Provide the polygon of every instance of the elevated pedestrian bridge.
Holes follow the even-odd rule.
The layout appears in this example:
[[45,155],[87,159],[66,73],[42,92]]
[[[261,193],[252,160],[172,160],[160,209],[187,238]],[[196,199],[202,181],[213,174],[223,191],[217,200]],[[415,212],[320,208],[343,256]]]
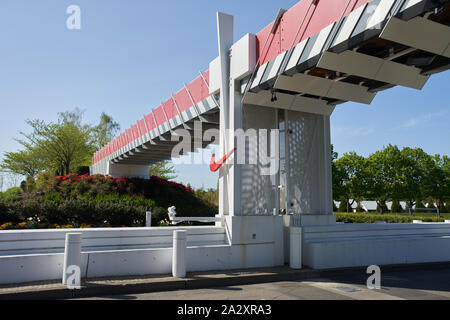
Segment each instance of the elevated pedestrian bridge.
[[[331,115],[336,106],[348,101],[370,104],[378,92],[391,88],[396,85],[421,90],[431,75],[448,69],[450,65],[450,6],[447,0],[304,0],[287,11],[281,10],[276,20],[257,34],[248,34],[232,45],[230,54],[233,58],[230,73],[231,79],[238,82],[238,89],[243,96],[243,103],[248,104],[327,115]],[[91,172],[112,175],[145,176],[148,165],[172,158],[172,148],[179,142],[173,138],[177,129],[187,129],[193,137],[195,130],[203,132],[212,128],[219,129],[220,117],[220,87],[221,79],[220,62],[218,58],[210,63],[210,68],[170,97],[99,151],[94,154]],[[195,141],[192,137],[192,153],[218,141]],[[194,121],[199,121],[202,125],[195,127]]]

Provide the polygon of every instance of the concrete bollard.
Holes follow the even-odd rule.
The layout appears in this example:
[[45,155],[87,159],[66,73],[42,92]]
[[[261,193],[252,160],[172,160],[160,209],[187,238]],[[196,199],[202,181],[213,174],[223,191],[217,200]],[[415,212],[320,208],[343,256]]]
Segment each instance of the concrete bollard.
[[296,227],[290,227],[290,268],[295,269],[301,269],[302,267],[302,228]]
[[63,272],[62,283],[66,285],[67,283],[67,271],[70,266],[75,266],[81,269],[81,259],[82,237],[82,233],[67,233],[65,239],[65,248],[64,255]]
[[152,212],[148,211],[147,213],[146,211],[146,227],[151,227],[152,225],[151,221],[152,217]]
[[181,230],[177,230],[179,231],[174,231],[173,238],[173,250],[172,267],[172,271],[173,277],[180,278],[186,278],[186,258],[187,236],[187,231]]

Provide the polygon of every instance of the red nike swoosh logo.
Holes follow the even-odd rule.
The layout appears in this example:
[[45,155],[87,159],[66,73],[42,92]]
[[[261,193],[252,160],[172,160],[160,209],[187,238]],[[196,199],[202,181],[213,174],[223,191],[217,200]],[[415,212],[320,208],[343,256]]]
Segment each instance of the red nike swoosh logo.
[[210,170],[213,172],[215,172],[219,170],[230,156],[238,149],[236,148],[235,148],[232,150],[223,157],[221,158],[219,162],[216,163],[215,158],[216,155],[214,153],[212,156],[210,164]]

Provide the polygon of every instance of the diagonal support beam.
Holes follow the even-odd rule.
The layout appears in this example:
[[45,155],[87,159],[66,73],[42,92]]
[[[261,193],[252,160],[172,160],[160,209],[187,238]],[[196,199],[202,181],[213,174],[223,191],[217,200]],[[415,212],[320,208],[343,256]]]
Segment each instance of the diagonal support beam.
[[393,16],[389,21],[382,32],[380,38],[388,40],[414,48],[450,58],[450,27],[421,17],[416,17],[408,21],[404,21]]
[[325,52],[321,57],[317,65],[317,67],[375,80],[421,90],[430,77],[421,75],[421,69],[409,66],[356,52],[347,50],[339,54],[331,52]]

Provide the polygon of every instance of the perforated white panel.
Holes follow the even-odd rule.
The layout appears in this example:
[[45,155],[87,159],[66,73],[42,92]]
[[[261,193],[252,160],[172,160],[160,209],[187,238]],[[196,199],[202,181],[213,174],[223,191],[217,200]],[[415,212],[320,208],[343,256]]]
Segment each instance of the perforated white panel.
[[[248,164],[250,159],[248,159],[245,165],[241,165],[241,199],[242,215],[246,216],[253,215],[272,215],[275,207],[275,186],[273,186],[271,176],[263,175],[262,172],[264,167],[260,162],[263,150],[255,145],[251,151],[248,143],[246,146],[246,155],[258,154],[258,164]],[[275,113],[275,109],[258,106],[245,105],[243,109],[243,124],[244,130],[251,129],[277,129]],[[270,152],[270,140],[268,137],[269,150]]]
[[287,144],[287,213],[316,213],[320,204],[319,176],[320,159],[321,154],[320,149],[321,145],[318,138],[320,137],[320,130],[323,130],[323,116],[309,113],[290,111],[288,113],[288,130],[292,133],[288,133]]

